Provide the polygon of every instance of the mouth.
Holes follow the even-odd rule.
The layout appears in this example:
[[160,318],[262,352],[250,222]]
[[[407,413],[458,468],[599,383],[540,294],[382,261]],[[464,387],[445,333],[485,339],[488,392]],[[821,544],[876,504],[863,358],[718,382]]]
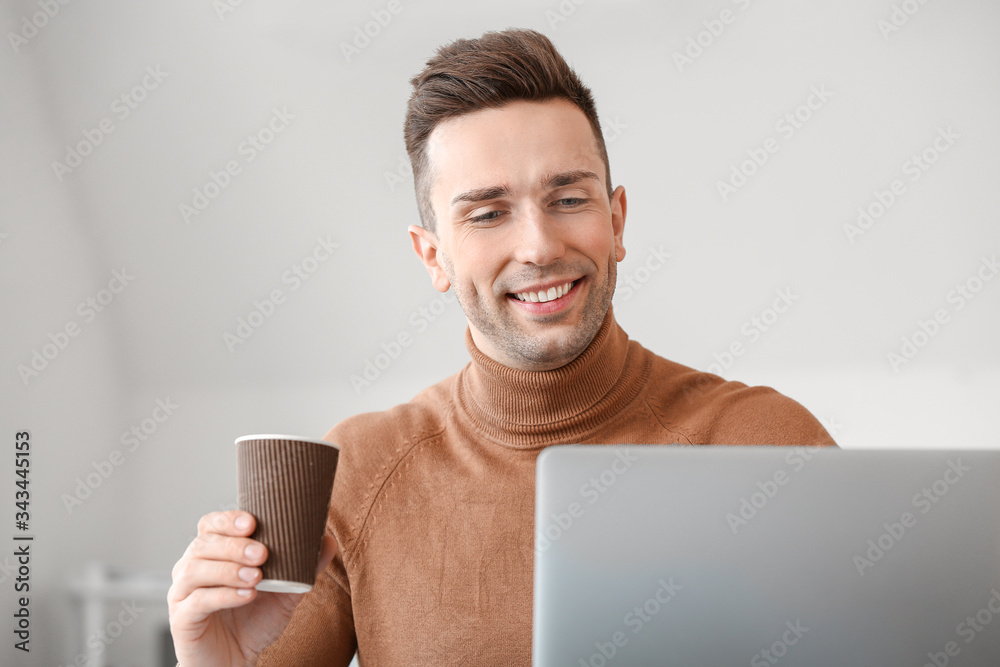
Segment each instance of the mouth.
[[508,293],[508,297],[521,302],[530,303],[545,303],[559,299],[563,297],[570,292],[582,279],[575,280],[541,289],[512,293]]
[[515,310],[524,314],[531,318],[543,317],[549,320],[558,315],[565,315],[573,310],[584,287],[580,287],[586,282],[586,276],[577,279],[563,282],[535,285],[526,290],[507,294],[507,298]]

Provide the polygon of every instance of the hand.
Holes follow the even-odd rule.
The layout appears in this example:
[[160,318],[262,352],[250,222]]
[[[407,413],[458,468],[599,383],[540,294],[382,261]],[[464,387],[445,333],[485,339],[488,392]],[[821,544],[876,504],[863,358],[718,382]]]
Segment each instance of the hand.
[[[207,513],[198,523],[198,534],[175,565],[172,572],[173,583],[168,592],[170,626],[177,657],[182,667],[219,666],[242,667],[255,664],[262,651],[279,637],[304,594],[258,592],[254,587],[261,579],[260,565],[266,561],[267,553],[264,545],[248,537],[255,528],[254,515],[241,511]],[[334,537],[325,534],[317,575],[329,565],[335,551]]]

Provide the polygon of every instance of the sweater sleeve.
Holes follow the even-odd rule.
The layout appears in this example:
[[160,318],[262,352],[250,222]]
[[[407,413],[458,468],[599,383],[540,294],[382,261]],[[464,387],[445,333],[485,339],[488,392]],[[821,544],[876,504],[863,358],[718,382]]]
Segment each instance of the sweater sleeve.
[[[257,663],[260,667],[325,666],[347,667],[354,656],[357,646],[351,600],[350,587],[339,546],[329,567],[319,576],[313,589],[306,594],[295,610],[288,626],[276,642],[266,649]],[[333,534],[328,525],[327,534]]]

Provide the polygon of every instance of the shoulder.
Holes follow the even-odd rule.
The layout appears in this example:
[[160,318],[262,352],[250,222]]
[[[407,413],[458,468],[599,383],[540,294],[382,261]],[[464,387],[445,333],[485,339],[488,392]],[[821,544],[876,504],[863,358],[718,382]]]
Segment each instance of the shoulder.
[[452,408],[451,390],[456,376],[452,376],[423,390],[407,403],[400,404],[386,410],[363,413],[346,418],[328,431],[324,439],[341,446],[341,458],[353,465],[367,468],[377,462],[397,460],[405,454],[406,448],[443,431],[446,416]]
[[747,385],[741,382],[732,381],[673,362],[646,351],[651,359],[650,381],[645,394],[646,403],[657,416],[681,428],[695,444],[824,445],[835,445],[834,440],[819,421],[801,404],[769,387]]
[[442,423],[442,414],[448,410],[449,405],[438,403],[429,399],[444,382],[423,391],[407,403],[400,404],[386,410],[358,414],[344,419],[328,431],[326,439],[336,443],[345,449],[358,450],[384,449],[387,444],[419,439],[439,429]]

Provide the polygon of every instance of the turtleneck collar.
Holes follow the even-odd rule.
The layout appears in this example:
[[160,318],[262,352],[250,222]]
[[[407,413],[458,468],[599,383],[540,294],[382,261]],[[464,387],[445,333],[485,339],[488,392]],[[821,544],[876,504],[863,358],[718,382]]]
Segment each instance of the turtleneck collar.
[[456,407],[478,430],[497,442],[512,447],[529,449],[560,443],[570,443],[618,413],[640,391],[642,383],[635,381],[646,372],[639,358],[640,346],[630,346],[627,335],[616,322],[611,307],[597,333],[583,353],[567,365],[548,371],[524,371],[508,367],[483,354],[474,343],[470,330],[466,330],[466,344],[472,360],[459,374],[456,385]]

